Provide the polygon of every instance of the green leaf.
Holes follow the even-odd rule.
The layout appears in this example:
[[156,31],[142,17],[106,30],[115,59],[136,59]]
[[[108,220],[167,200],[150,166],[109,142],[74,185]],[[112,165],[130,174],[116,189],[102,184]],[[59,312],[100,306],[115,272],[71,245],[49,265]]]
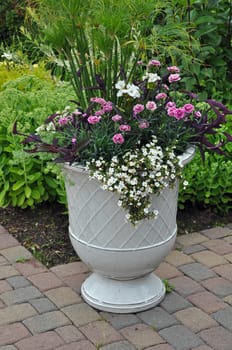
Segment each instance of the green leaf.
[[30,187],[26,186],[24,192],[25,190],[25,194],[26,198],[30,198],[31,194],[31,192],[32,192]]
[[39,191],[37,189],[33,189],[31,193],[32,198],[37,200],[40,199],[41,196]]
[[20,188],[25,185],[25,182],[21,180],[20,180],[15,183],[14,184],[12,187],[12,190],[15,191],[16,191]]
[[55,189],[57,187],[57,183],[53,178],[46,176],[45,179],[46,182],[50,187]]

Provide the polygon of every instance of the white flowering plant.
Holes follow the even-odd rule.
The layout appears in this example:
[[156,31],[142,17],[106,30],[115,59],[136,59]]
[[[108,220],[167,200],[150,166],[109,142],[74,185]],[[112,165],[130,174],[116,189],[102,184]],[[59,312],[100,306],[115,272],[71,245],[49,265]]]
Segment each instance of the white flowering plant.
[[[103,79],[97,77],[98,86],[93,88],[94,93],[90,100],[87,108],[83,108],[78,101],[72,101],[74,108],[68,106],[64,111],[55,113],[48,117],[44,124],[38,127],[35,133],[28,136],[19,132],[15,123],[13,133],[24,136],[23,143],[28,146],[27,152],[50,152],[59,155],[55,158],[55,162],[65,162],[82,165],[88,170],[91,177],[100,181],[103,189],[119,193],[118,205],[127,210],[126,218],[134,224],[143,219],[148,219],[156,216],[158,212],[150,210],[152,194],[159,194],[162,189],[175,183],[176,179],[181,176],[181,169],[179,165],[178,156],[184,152],[189,145],[198,146],[203,154],[205,150],[211,150],[223,155],[225,143],[232,141],[232,136],[223,130],[227,115],[232,113],[222,103],[212,100],[201,102],[195,94],[183,90],[181,79],[180,69],[176,66],[163,67],[158,60],[152,59],[147,62],[139,61],[133,62],[133,67],[128,74],[121,65],[111,89],[111,100],[107,100],[104,95],[105,87]],[[82,79],[80,71],[77,78]]]

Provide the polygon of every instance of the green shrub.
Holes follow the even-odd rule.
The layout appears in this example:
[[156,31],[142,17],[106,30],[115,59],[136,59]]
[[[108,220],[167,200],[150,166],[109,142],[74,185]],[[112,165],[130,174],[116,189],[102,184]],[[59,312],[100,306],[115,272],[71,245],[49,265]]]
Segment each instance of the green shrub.
[[[0,62],[0,91],[6,88],[7,84],[4,88],[4,84],[8,82],[9,81],[11,81],[12,86],[12,88],[14,84],[18,85],[18,81],[13,82],[15,79],[20,78],[25,75],[26,76],[32,76],[33,78],[38,77],[37,82],[43,85],[47,82],[51,85],[55,85],[55,82],[45,69],[44,65],[41,61],[41,63],[32,65],[24,63],[15,63],[12,61],[5,60],[2,62]],[[20,79],[20,83],[23,87],[23,83]],[[36,84],[36,80],[33,80],[33,83]],[[21,89],[18,86],[17,89]],[[28,86],[27,82],[26,85]],[[29,78],[24,78],[27,79]]]
[[11,205],[25,208],[29,206],[33,206],[43,201],[52,201],[57,199],[62,203],[66,202],[65,195],[64,184],[60,169],[57,165],[51,162],[51,157],[44,154],[40,154],[35,156],[25,153],[20,138],[12,135],[12,127],[15,120],[17,120],[21,131],[26,133],[31,132],[42,123],[48,115],[57,111],[57,109],[62,109],[67,105],[69,98],[74,99],[73,88],[68,84],[61,84],[56,86],[52,81],[43,80],[35,76],[30,75],[24,76],[8,82],[3,85],[4,90],[0,92],[0,103],[1,107],[0,114],[0,206],[3,207]]
[[220,212],[225,212],[232,208],[232,160],[216,154],[210,154],[206,153],[205,158],[205,162],[203,163],[200,155],[198,152],[194,159],[188,164],[184,170],[184,178],[189,183],[185,189],[180,185],[179,198],[179,206],[182,210],[187,203],[196,204],[202,204],[207,207],[212,206]]

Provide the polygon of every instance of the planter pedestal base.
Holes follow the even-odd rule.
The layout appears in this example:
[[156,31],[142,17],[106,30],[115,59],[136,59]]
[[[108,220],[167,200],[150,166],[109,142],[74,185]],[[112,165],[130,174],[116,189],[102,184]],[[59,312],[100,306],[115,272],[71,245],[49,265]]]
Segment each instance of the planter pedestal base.
[[139,278],[128,280],[116,280],[105,277],[94,272],[82,285],[81,292],[84,299],[87,303],[96,308],[104,311],[116,313],[132,313],[142,311],[150,308],[161,302],[165,295],[165,288],[163,282],[153,272],[147,275]]

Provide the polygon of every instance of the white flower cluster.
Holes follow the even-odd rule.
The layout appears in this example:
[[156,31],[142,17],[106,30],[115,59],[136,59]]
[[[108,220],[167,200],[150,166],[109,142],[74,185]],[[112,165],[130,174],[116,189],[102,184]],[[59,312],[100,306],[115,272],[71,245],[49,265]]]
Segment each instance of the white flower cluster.
[[169,186],[175,182],[176,177],[180,175],[180,170],[178,164],[178,160],[174,153],[173,149],[166,149],[164,152],[161,147],[157,145],[157,140],[154,135],[152,141],[141,147],[126,153],[122,157],[114,156],[109,163],[102,158],[94,159],[86,165],[91,177],[101,181],[103,189],[114,192],[118,192],[120,196],[118,205],[127,210],[126,219],[135,225],[142,219],[156,217],[158,214],[157,210],[151,210],[151,206],[152,202],[151,195],[160,193],[162,189]]
[[133,98],[139,98],[141,94],[140,91],[139,87],[133,84],[125,84],[127,83],[123,80],[119,80],[115,85],[116,89],[118,90],[117,95],[119,97],[123,96],[123,94],[127,94]]

